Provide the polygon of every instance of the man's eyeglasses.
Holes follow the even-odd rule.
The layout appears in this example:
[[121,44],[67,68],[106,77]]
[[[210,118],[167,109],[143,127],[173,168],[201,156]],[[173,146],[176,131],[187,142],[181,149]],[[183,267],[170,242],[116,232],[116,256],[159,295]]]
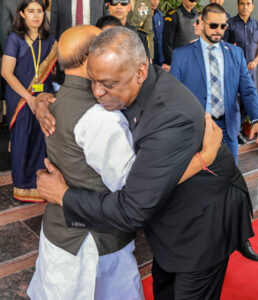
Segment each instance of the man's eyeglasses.
[[208,23],[204,21],[208,26],[209,24],[209,28],[212,29],[216,29],[220,26],[221,29],[224,30],[227,28],[228,24],[224,23],[220,24],[216,23]]
[[109,2],[111,6],[115,6],[118,5],[119,2],[122,6],[127,6],[129,4],[129,0],[110,0]]

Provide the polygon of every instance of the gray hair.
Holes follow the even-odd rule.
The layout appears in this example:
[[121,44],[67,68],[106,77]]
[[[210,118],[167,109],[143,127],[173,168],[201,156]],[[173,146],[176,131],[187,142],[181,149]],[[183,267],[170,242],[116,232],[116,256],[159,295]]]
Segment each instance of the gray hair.
[[138,35],[133,30],[118,26],[103,31],[90,46],[90,54],[94,56],[99,56],[111,50],[112,50],[119,56],[121,69],[127,68],[134,68],[143,63],[147,63],[148,59],[143,45]]

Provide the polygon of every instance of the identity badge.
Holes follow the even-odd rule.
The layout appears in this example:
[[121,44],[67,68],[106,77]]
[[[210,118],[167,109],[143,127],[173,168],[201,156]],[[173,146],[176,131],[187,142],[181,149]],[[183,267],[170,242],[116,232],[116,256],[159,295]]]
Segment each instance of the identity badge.
[[32,85],[32,92],[43,92],[44,90],[44,84],[36,84]]

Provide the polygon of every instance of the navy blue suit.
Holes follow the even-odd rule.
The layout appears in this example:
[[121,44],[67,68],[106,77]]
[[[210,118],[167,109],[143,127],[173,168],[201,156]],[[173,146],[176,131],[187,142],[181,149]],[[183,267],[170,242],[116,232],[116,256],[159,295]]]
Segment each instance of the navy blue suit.
[[[256,89],[248,71],[246,61],[242,49],[231,44],[221,41],[221,44],[224,57],[224,93],[225,115],[225,121],[227,133],[232,140],[236,139],[240,129],[240,112],[239,105],[237,101],[237,95],[239,93],[248,114],[252,120],[258,119],[258,98]],[[190,89],[200,102],[204,108],[206,108],[207,88],[207,79],[203,53],[200,40],[176,49],[173,53],[170,72],[180,81]]]

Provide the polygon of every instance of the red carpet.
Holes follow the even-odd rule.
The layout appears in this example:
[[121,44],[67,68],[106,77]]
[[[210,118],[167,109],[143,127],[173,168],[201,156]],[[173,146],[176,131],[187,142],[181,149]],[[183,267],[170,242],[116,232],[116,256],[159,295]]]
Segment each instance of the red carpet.
[[[258,262],[253,262],[243,257],[242,255],[235,251],[230,258],[228,267],[223,287],[222,293],[221,300],[258,300]],[[152,278],[153,277],[149,276],[142,280],[143,284],[144,292],[146,300],[153,300],[152,287]],[[258,219],[252,222],[253,226],[255,237],[250,239],[253,249],[258,253]]]

